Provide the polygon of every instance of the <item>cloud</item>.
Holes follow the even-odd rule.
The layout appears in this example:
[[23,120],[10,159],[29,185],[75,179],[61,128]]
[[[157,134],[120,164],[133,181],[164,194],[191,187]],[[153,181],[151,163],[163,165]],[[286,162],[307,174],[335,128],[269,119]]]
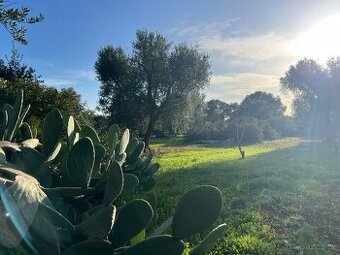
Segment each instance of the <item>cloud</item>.
[[81,70],[77,69],[79,70],[68,70],[64,71],[61,73],[51,76],[46,75],[47,78],[44,79],[46,84],[56,86],[54,87],[61,88],[71,86],[73,86],[81,84],[92,83],[96,82],[95,75],[93,71],[85,70]]
[[208,100],[215,98],[228,102],[240,102],[247,95],[259,90],[268,92],[282,96],[283,102],[289,104],[291,100],[287,100],[284,96],[280,94],[279,79],[289,67],[289,66],[297,61],[297,57],[292,50],[291,46],[296,39],[296,35],[290,35],[279,33],[275,31],[269,31],[265,33],[253,34],[255,32],[240,30],[238,24],[242,19],[237,18],[207,23],[202,23],[189,26],[184,26],[173,30],[174,35],[192,43],[197,43],[200,49],[210,55],[213,74],[210,85],[206,92]]
[[206,91],[208,100],[215,98],[228,102],[239,102],[243,99],[245,95],[250,94],[258,90],[265,91],[272,93],[276,95],[279,93],[278,80],[277,76],[270,75],[266,75],[254,73],[233,73],[235,74],[217,75],[212,76],[210,87]]
[[225,19],[217,21],[211,22],[200,22],[194,25],[191,25],[183,24],[179,27],[171,29],[166,33],[173,34],[178,37],[183,37],[188,38],[194,40],[200,37],[208,35],[212,35],[224,31],[229,28],[235,23],[241,20],[240,18],[225,18]]

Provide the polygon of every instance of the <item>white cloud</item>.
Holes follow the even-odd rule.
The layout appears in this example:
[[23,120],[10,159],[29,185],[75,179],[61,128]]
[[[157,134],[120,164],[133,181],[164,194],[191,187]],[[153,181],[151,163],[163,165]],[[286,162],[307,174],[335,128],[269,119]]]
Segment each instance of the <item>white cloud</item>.
[[274,31],[270,31],[266,33],[256,34],[245,31],[235,30],[237,22],[241,20],[237,18],[225,20],[218,22],[197,24],[192,26],[187,26],[173,30],[175,36],[182,38],[191,43],[197,43],[202,51],[206,52],[210,55],[213,74],[209,88],[206,91],[208,100],[215,98],[228,102],[240,102],[247,95],[259,90],[269,92],[275,95],[280,95],[283,102],[289,106],[291,100],[284,95],[280,94],[279,79],[289,67],[298,60],[291,47],[296,39],[296,35],[288,36]]
[[50,76],[46,75],[47,79],[44,79],[46,84],[56,86],[54,87],[60,88],[64,87],[73,86],[86,83],[91,83],[96,82],[95,77],[95,75],[93,71],[85,70],[81,70],[77,69],[79,70],[69,70],[65,71],[62,73],[52,76]]
[[272,93],[276,95],[279,93],[279,88],[278,84],[279,80],[277,76],[260,74],[254,73],[233,73],[235,74],[217,75],[212,77],[210,87],[206,90],[207,95],[207,99],[216,98],[228,102],[240,102],[246,94],[250,94],[258,90],[265,91]]
[[275,34],[276,33],[267,33],[269,34],[257,35],[253,36],[229,37],[225,37],[220,34],[216,34],[213,36],[205,36],[199,39],[199,44],[202,49],[218,54],[222,57],[236,57],[241,60],[262,61],[269,60],[277,58],[285,57],[290,54],[289,48],[288,48],[290,40]]

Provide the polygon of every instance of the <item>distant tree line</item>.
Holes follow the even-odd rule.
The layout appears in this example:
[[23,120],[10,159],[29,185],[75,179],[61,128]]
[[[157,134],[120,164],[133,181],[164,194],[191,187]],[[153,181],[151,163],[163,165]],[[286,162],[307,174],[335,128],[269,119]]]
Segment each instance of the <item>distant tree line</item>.
[[58,90],[51,86],[47,86],[41,78],[41,76],[37,75],[35,69],[24,64],[22,61],[23,56],[13,47],[11,56],[7,59],[0,59],[0,105],[7,103],[13,104],[14,101],[20,90],[24,90],[25,96],[25,103],[31,105],[31,108],[27,117],[28,123],[40,131],[43,119],[50,110],[57,107],[63,114],[71,114],[77,116],[82,122],[93,123],[93,112],[87,109],[81,99],[81,96],[71,87]]
[[279,97],[275,97],[269,93],[258,91],[245,97],[240,104],[234,103],[228,104],[219,100],[211,100],[204,104],[195,123],[192,128],[187,131],[185,135],[186,139],[191,140],[221,140],[232,139],[236,141],[242,134],[242,143],[248,143],[257,142],[266,139],[276,139],[282,136],[290,136],[296,134],[296,128],[292,118],[285,115],[285,107],[282,103]]

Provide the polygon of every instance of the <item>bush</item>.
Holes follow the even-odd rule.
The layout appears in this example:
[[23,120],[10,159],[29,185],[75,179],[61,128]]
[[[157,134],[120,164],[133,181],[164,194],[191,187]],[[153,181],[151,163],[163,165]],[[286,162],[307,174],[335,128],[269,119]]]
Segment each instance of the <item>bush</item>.
[[204,140],[225,140],[231,137],[229,132],[226,126],[226,122],[225,121],[211,122],[207,121],[207,122],[197,125],[191,129],[186,133],[185,138],[187,141]]
[[243,130],[244,128],[244,132],[242,142],[243,144],[247,144],[259,142],[263,140],[264,138],[263,127],[260,125],[258,120],[254,118],[243,118],[242,120],[238,119],[231,119],[229,122],[229,128],[228,126],[229,131],[232,136],[232,137],[236,142],[238,141],[237,132],[239,133],[239,140],[242,135]]
[[268,140],[272,140],[279,139],[281,136],[282,135],[273,128],[273,127],[268,124],[265,124],[263,128],[263,133],[264,139]]

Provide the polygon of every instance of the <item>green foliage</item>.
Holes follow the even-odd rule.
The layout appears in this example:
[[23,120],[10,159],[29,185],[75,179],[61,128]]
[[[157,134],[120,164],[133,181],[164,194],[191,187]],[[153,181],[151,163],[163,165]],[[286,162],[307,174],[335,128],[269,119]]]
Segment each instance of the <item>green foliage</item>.
[[338,84],[340,77],[340,57],[328,59],[327,65],[320,65],[317,61],[310,59],[304,59],[300,60],[294,65],[290,66],[288,70],[280,80],[281,86],[284,91],[288,91],[294,95],[293,104],[294,116],[304,134],[329,140],[335,140],[339,137],[340,117],[340,111],[337,103],[340,91]]
[[150,224],[154,215],[153,209],[147,201],[139,199],[137,199],[130,202],[122,208],[120,212],[119,211],[119,216],[113,227],[110,238],[114,246],[117,247],[125,246],[130,240],[144,229]]
[[181,44],[173,46],[161,34],[138,30],[133,45],[132,55],[128,56],[121,47],[116,48],[108,46],[99,50],[98,54],[98,58],[95,64],[95,69],[98,79],[101,83],[100,94],[100,105],[102,110],[106,113],[110,115],[111,119],[122,125],[144,133],[144,141],[147,145],[154,129],[158,121],[163,117],[172,115],[175,111],[178,115],[179,109],[183,112],[184,107],[174,109],[176,105],[180,105],[187,100],[190,95],[199,93],[209,82],[210,76],[210,65],[208,56],[199,52],[197,47],[189,46],[185,44]]
[[14,8],[9,8],[4,5],[5,4],[4,0],[0,0],[0,22],[10,34],[14,40],[22,44],[27,44],[26,35],[27,29],[22,25],[27,24],[32,24],[40,22],[45,18],[41,13],[39,15],[31,17],[29,16],[30,10],[28,7]]
[[78,186],[85,188],[89,186],[92,174],[93,166],[94,166],[95,154],[94,147],[91,139],[85,137],[78,141],[72,148],[69,154],[67,161],[67,169],[68,175],[71,181]]
[[130,247],[118,254],[123,255],[135,255],[144,254],[165,255],[179,255],[183,254],[183,251],[185,247],[183,242],[181,241],[174,240],[171,236],[156,236],[158,237],[153,237],[146,240]]
[[[155,159],[161,166],[161,175],[157,175],[157,185],[153,191],[157,194],[157,210],[160,224],[173,215],[173,210],[184,191],[191,187],[209,183],[219,187],[223,195],[223,207],[217,223],[227,222],[227,230],[224,239],[220,240],[209,254],[219,255],[226,254],[262,254],[275,255],[280,254],[291,255],[303,252],[305,254],[333,255],[338,254],[336,243],[338,232],[336,215],[340,214],[340,205],[338,201],[339,170],[340,157],[327,157],[330,152],[328,145],[302,140],[298,138],[287,138],[273,141],[266,141],[256,144],[244,146],[248,156],[245,160],[240,160],[237,148],[224,144],[214,144],[208,143],[199,145],[183,143],[178,139],[166,139],[154,141],[150,146],[161,155]],[[195,236],[191,240],[192,245],[196,241]]]
[[62,116],[58,109],[54,109],[49,113],[48,113],[44,121],[43,130],[42,142],[43,144],[43,152],[46,156],[51,154],[54,149],[56,146],[60,138],[62,131],[63,126],[62,122]]
[[212,224],[217,218],[220,212],[222,204],[222,200],[220,191],[215,187],[207,185],[205,186],[200,186],[192,189],[187,192],[181,198],[178,205],[173,218],[172,229],[174,239],[182,239],[190,236],[196,233],[201,232],[208,226]]
[[[130,138],[129,130],[126,129],[116,142],[116,135],[111,136],[110,141],[116,145],[106,158],[106,162],[101,160],[106,151],[100,143],[95,131],[87,126],[79,127],[73,117],[68,119],[67,131],[60,130],[62,119],[58,110],[52,110],[45,119],[44,132],[42,145],[37,138],[20,142],[0,141],[0,253],[11,254],[88,254],[98,253],[103,254],[182,254],[185,247],[182,239],[196,232],[204,230],[215,221],[221,208],[221,198],[219,190],[212,186],[199,186],[184,194],[174,215],[173,236],[161,235],[147,238],[145,232],[155,221],[156,217],[150,203],[142,199],[136,199],[125,203],[126,194],[135,193],[139,185],[139,189],[150,189],[154,184],[154,176],[160,165],[151,163],[152,155],[143,158],[144,143]],[[15,107],[15,123],[21,123],[20,113],[23,98],[19,96]],[[2,124],[9,133],[13,133],[18,127],[6,123]],[[100,170],[95,175],[93,171],[97,158]],[[61,134],[67,134],[66,139],[59,138]],[[120,133],[115,126],[112,132]],[[112,204],[121,196],[116,206]],[[128,166],[130,173],[123,173]],[[194,216],[190,220],[188,212]],[[97,152],[102,153],[96,157]],[[186,226],[190,232],[185,231]],[[155,202],[155,198],[149,200]]]
[[34,69],[22,63],[23,56],[13,47],[11,58],[6,63],[0,58],[0,104],[1,106],[7,103],[14,104],[16,97],[23,89],[25,92],[25,101],[27,106],[30,105],[30,110],[27,114],[26,121],[32,129],[32,131],[36,129],[40,132],[43,124],[43,120],[50,111],[55,108],[59,109],[66,121],[70,115],[76,115],[81,122],[88,125],[92,125],[94,115],[93,111],[87,109],[81,100],[81,96],[72,88],[63,88],[59,90],[45,84],[36,73]]
[[190,251],[190,255],[202,255],[207,253],[211,250],[212,250],[217,241],[224,236],[226,229],[227,225],[225,224],[221,224],[210,232],[203,240],[203,241],[196,246]]

